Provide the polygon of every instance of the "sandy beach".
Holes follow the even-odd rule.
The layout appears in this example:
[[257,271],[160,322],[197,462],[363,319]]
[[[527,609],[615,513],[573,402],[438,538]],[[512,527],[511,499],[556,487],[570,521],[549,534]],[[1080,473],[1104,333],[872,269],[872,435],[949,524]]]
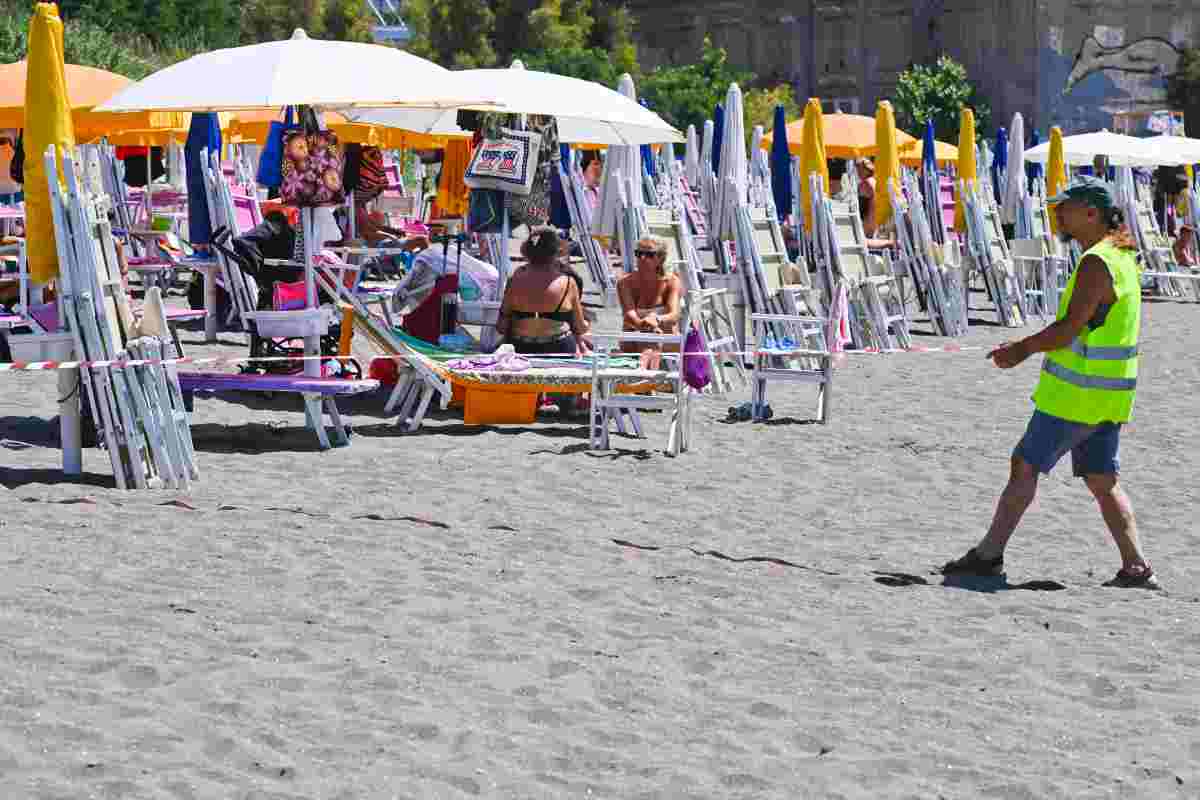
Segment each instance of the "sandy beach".
[[[584,423],[552,418],[531,426],[468,428],[456,411],[434,413],[418,435],[403,435],[382,412],[382,393],[346,404],[356,434],[351,447],[319,453],[298,403],[198,398],[192,426],[202,475],[191,494],[116,491],[104,452],[86,449],[82,480],[61,480],[53,374],[0,375],[0,798],[996,798],[1200,798],[1200,500],[1193,484],[1200,467],[1200,436],[1193,421],[1200,383],[1196,304],[1146,301],[1137,411],[1122,440],[1121,470],[1164,593],[1100,588],[1120,564],[1091,496],[1064,464],[1046,479],[1008,554],[1008,586],[990,592],[943,585],[933,568],[973,544],[987,524],[1027,417],[1040,359],[1002,373],[980,351],[849,357],[837,373],[832,424],[816,425],[813,389],[773,387],[770,423],[725,422],[726,410],[749,393],[698,401],[691,453],[664,457],[665,419],[647,414],[648,441],[617,437],[612,452],[589,452]],[[1037,322],[1015,332],[981,323],[960,344],[981,347],[1034,332]],[[245,352],[237,333],[208,349],[195,331],[183,336],[190,353]],[[971,317],[986,324],[995,315],[981,307]]]

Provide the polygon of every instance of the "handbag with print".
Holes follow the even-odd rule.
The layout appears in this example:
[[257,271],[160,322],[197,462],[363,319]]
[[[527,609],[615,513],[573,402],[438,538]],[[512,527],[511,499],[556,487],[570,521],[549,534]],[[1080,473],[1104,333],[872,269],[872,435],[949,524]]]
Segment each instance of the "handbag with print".
[[301,128],[284,133],[283,140],[282,180],[280,188],[281,201],[286,205],[301,207],[340,205],[345,199],[343,180],[343,154],[336,135],[326,130],[320,130],[313,111],[301,106]]
[[517,195],[529,195],[539,163],[541,136],[537,133],[501,128],[498,137],[484,139],[473,153],[464,176],[465,185],[473,189],[494,189]]

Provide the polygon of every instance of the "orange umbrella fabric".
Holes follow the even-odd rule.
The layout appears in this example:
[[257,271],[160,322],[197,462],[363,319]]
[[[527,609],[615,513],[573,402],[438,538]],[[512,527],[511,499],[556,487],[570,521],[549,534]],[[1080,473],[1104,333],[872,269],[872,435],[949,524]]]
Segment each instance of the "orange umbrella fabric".
[[[919,139],[912,145],[899,148],[900,161],[903,165],[918,168],[923,164],[923,141]],[[957,162],[958,158],[958,148],[951,144],[940,141],[934,141],[935,161],[940,165],[945,165]]]
[[48,147],[55,146],[59,164],[63,157],[71,153],[75,145],[63,59],[63,25],[54,3],[38,3],[31,18],[28,39],[28,78],[24,85],[25,97],[21,105],[32,110],[23,120],[24,127],[26,230],[26,252],[28,268],[33,282],[45,284],[55,277],[59,270],[54,223],[50,203],[49,186],[44,164],[44,155]]
[[[75,65],[64,65],[64,78],[66,90],[66,101],[71,111],[78,111],[95,107],[106,101],[133,81],[123,76],[97,68]],[[25,115],[29,62],[25,60],[12,63],[0,65],[0,128],[25,128]],[[123,116],[111,114],[107,117]]]
[[439,182],[436,203],[442,213],[449,216],[465,216],[468,209],[468,190],[464,182],[465,174],[471,155],[471,141],[464,139],[451,140],[446,146]]
[[[876,152],[876,123],[873,117],[836,112],[823,115],[822,126],[826,157],[852,159],[874,156]],[[799,144],[804,123],[802,118],[787,125],[789,148],[793,155],[801,155]],[[902,131],[896,130],[897,147],[902,149],[919,140]],[[772,137],[768,135],[763,137],[763,147],[769,149]]]

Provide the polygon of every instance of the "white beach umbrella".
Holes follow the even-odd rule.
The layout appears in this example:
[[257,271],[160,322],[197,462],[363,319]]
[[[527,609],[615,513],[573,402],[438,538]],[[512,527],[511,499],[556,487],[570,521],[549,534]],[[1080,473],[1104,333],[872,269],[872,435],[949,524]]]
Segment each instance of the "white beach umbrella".
[[[1069,165],[1090,165],[1098,154],[1106,156],[1111,167],[1130,166],[1152,167],[1160,163],[1153,147],[1148,143],[1153,140],[1137,138],[1104,131],[1062,137],[1065,162]],[[1025,151],[1025,160],[1037,163],[1047,163],[1049,156],[1049,141]]]
[[145,111],[215,111],[272,108],[301,104],[324,107],[395,106],[446,108],[475,104],[489,106],[495,103],[495,93],[487,84],[472,82],[431,62],[395,48],[371,44],[311,39],[299,28],[289,39],[203,53],[163,69],[121,90],[96,110],[110,112]]
[[1160,164],[1168,165],[1200,164],[1200,140],[1181,136],[1163,135],[1149,138],[1144,140],[1156,155]]
[[[516,61],[511,69],[481,69],[450,73],[468,85],[486,87],[501,99],[498,105],[487,109],[507,113],[550,115],[556,117],[559,139],[564,142],[609,145],[634,145],[684,141],[683,135],[655,113],[637,103],[635,95],[627,96],[595,82],[517,67]],[[455,110],[445,111],[352,108],[342,112],[353,121],[437,135],[463,136],[470,134],[457,126]]]
[[735,82],[730,85],[724,106],[724,121],[717,187],[712,216],[717,238],[732,238],[736,229],[735,207],[746,200],[748,184],[748,164],[745,142],[742,92]]
[[694,188],[698,185],[700,172],[699,165],[699,144],[695,125],[689,125],[686,132],[685,159],[685,177],[690,187]]
[[1005,190],[1002,200],[1002,218],[1005,223],[1016,224],[1027,190],[1024,151],[1024,126],[1022,113],[1016,112],[1009,127],[1008,156],[1007,161]]
[[[610,146],[605,159],[600,194],[600,202],[592,222],[593,232],[608,236],[615,236],[621,223],[619,216],[619,192],[615,176],[619,175],[625,196],[630,205],[639,207],[644,205],[642,183],[642,164],[639,147],[635,146]],[[621,76],[618,87],[619,93],[636,106],[636,92],[631,75],[627,73]]]

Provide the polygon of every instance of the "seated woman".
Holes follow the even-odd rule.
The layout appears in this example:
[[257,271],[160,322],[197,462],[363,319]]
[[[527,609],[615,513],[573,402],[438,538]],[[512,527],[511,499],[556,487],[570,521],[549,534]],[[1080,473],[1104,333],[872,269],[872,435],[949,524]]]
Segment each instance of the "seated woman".
[[[677,333],[683,287],[678,274],[666,272],[667,247],[663,241],[653,237],[644,237],[638,241],[634,254],[637,266],[635,271],[621,278],[616,285],[623,312],[623,330],[659,334]],[[635,342],[622,343],[622,349],[627,352],[657,353],[658,347]],[[642,359],[649,366],[658,359]]]
[[551,226],[539,226],[532,230],[528,239],[522,244],[521,251],[528,262],[513,273],[506,286],[496,330],[520,354],[548,354],[579,353],[590,351],[591,343],[587,337],[590,327],[585,315],[577,282],[559,263],[560,243],[558,231]]

